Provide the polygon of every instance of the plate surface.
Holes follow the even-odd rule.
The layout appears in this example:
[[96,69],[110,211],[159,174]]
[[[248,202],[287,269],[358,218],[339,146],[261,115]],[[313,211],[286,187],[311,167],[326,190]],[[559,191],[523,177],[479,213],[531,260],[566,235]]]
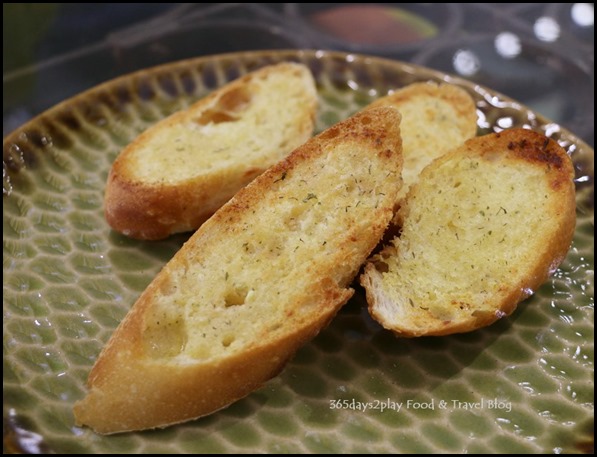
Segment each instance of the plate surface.
[[[592,445],[593,405],[594,150],[569,132],[509,98],[452,76],[408,64],[371,57],[319,51],[268,51],[213,56],[170,64],[118,78],[59,104],[4,139],[3,261],[4,409],[5,451],[76,453],[332,453],[477,453],[547,453],[578,452]],[[320,98],[317,129],[322,130],[390,91],[416,81],[448,81],[467,89],[477,102],[480,134],[515,126],[531,128],[556,139],[573,157],[577,174],[577,227],[573,245],[559,271],[508,318],[473,333],[435,338],[398,339],[368,318],[361,289],[326,329],[297,353],[284,372],[248,397],[211,416],[162,430],[103,437],[74,426],[72,404],[84,395],[86,376],[102,347],[139,294],[188,237],[182,234],[160,242],[139,242],[112,232],[102,216],[103,190],[110,165],[123,146],[150,125],[248,71],[279,61],[298,61],[309,65],[316,79]]]

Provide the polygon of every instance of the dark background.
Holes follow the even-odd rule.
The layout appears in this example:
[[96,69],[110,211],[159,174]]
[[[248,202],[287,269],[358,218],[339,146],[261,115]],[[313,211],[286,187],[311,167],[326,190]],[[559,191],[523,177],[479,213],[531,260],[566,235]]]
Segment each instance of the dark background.
[[57,103],[99,83],[135,70],[184,58],[241,50],[296,48],[329,49],[377,55],[418,64],[461,76],[510,96],[564,126],[593,146],[594,142],[594,47],[593,4],[536,3],[455,3],[447,4],[413,3],[356,4],[334,3],[305,4],[295,3],[204,3],[199,5],[179,3],[84,3],[4,3],[3,8],[3,130],[5,135],[32,117]]

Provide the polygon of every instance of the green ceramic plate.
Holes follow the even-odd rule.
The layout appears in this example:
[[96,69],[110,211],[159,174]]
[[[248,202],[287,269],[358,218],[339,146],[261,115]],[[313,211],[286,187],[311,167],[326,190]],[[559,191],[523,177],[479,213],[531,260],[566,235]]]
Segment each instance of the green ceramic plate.
[[[52,453],[355,453],[368,452],[387,453],[546,453],[579,452],[590,443],[593,420],[593,216],[593,150],[566,130],[501,95],[451,76],[408,64],[364,56],[316,51],[284,51],[230,54],[175,63],[121,77],[61,103],[8,136],[4,142],[3,260],[4,410],[5,450]],[[103,190],[109,168],[120,149],[148,126],[240,75],[264,65],[286,60],[303,62],[311,68],[317,81],[321,103],[318,115],[318,130],[346,117],[375,98],[414,81],[448,81],[466,88],[478,103],[480,134],[507,126],[524,126],[550,135],[566,148],[576,162],[578,223],[572,249],[557,273],[511,316],[490,327],[466,334],[434,338],[398,339],[368,318],[360,290],[326,330],[299,351],[282,374],[248,397],[209,417],[161,430],[104,437],[73,425],[72,404],[84,395],[86,377],[101,348],[141,291],[186,239],[182,235],[160,242],[133,241],[110,230],[102,215]]]

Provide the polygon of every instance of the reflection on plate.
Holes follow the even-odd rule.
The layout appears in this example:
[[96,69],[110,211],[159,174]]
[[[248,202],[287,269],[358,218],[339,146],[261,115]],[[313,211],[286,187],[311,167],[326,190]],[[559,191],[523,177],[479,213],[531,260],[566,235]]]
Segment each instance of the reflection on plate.
[[[572,134],[508,98],[460,79],[415,66],[371,57],[314,51],[282,51],[230,54],[175,63],[120,78],[63,102],[7,137],[4,142],[3,266],[5,448],[15,451],[71,453],[364,452],[454,452],[531,453],[576,451],[589,443],[593,417],[593,150]],[[186,239],[180,235],[159,243],[130,240],[111,231],[102,216],[102,196],[108,169],[121,148],[148,126],[230,80],[257,67],[284,60],[300,61],[310,66],[318,83],[321,104],[318,116],[318,130],[344,118],[387,91],[421,80],[449,81],[467,89],[478,102],[480,134],[514,126],[530,127],[555,139],[572,154],[576,166],[578,221],[574,244],[560,270],[510,317],[477,332],[438,338],[397,339],[368,318],[360,290],[325,331],[299,351],[283,373],[250,396],[209,417],[163,430],[104,437],[73,426],[72,403],[83,396],[85,379],[102,346],[141,291]]]

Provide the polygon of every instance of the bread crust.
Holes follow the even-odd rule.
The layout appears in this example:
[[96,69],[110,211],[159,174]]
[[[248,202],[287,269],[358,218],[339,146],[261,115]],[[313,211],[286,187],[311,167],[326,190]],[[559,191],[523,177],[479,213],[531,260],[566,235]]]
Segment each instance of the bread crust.
[[[549,200],[545,207],[545,222],[534,235],[539,248],[513,267],[514,274],[496,290],[489,300],[489,309],[474,303],[467,303],[469,296],[460,296],[447,290],[434,291],[450,306],[455,308],[464,302],[472,307],[465,313],[458,313],[455,319],[440,320],[423,304],[413,307],[400,307],[390,296],[387,282],[384,277],[389,258],[397,259],[401,249],[406,249],[406,245],[396,238],[393,243],[386,245],[381,253],[367,263],[360,280],[365,289],[370,314],[386,328],[403,337],[436,336],[471,331],[491,324],[500,318],[510,315],[519,303],[534,293],[555,271],[565,257],[570,247],[574,234],[576,218],[574,171],[571,159],[556,142],[539,133],[524,129],[513,129],[469,140],[460,147],[437,159],[422,172],[420,180],[432,179],[433,172],[445,164],[463,157],[477,157],[483,160],[494,161],[499,157],[510,166],[514,175],[519,167],[536,167],[544,170],[544,186],[548,193]],[[406,206],[401,209],[401,219],[406,221],[409,216],[409,202],[417,193],[418,185],[414,185],[408,193]],[[434,289],[433,276],[420,272],[430,291]],[[465,254],[460,258],[451,259],[455,263],[467,261]],[[518,247],[510,245],[506,248],[516,251]],[[411,297],[404,295],[401,299],[407,302]],[[403,263],[398,263],[398,268],[403,267]],[[526,198],[523,194],[515,198]]]
[[[266,169],[308,139],[313,133],[317,103],[317,96],[313,78],[308,68],[303,65],[294,63],[282,63],[262,68],[229,83],[196,102],[188,109],[178,112],[159,122],[142,133],[123,150],[114,162],[109,173],[104,197],[104,211],[106,219],[113,229],[133,238],[149,240],[163,239],[172,234],[195,230],[238,191]],[[189,138],[198,122],[211,115],[216,123],[229,112],[234,113],[234,103],[242,104],[243,90],[247,90],[249,96],[263,97],[262,93],[255,92],[257,87],[262,91],[268,89],[259,85],[273,75],[284,75],[293,86],[300,87],[300,98],[290,104],[285,93],[278,94],[274,101],[284,109],[293,111],[293,124],[284,132],[287,136],[280,147],[268,144],[261,160],[246,161],[242,157],[232,163],[214,170],[208,170],[198,167],[195,175],[177,180],[174,173],[163,172],[165,176],[154,176],[151,181],[137,176],[137,170],[145,159],[139,151],[155,149],[155,140],[170,133],[177,125],[189,124]],[[266,116],[267,122],[257,123],[252,133],[255,137],[266,136],[266,129],[282,130],[281,120],[274,116]],[[160,153],[165,160],[175,161],[177,154],[175,145],[171,144],[169,148]],[[200,142],[192,146],[200,156],[203,146]],[[183,171],[195,166],[191,163],[182,163]],[[219,103],[221,112],[213,112]]]
[[280,338],[260,344],[222,360],[184,365],[158,363],[147,359],[143,353],[141,339],[143,315],[151,301],[152,287],[149,293],[145,293],[135,305],[133,313],[126,318],[100,356],[88,379],[89,393],[85,399],[74,404],[74,412],[77,424],[91,426],[97,433],[106,434],[168,426],[210,414],[229,405],[260,387],[263,383],[279,374],[298,348],[317,335],[320,330],[326,326],[338,310],[352,296],[352,291],[336,289],[321,291],[321,307],[318,313],[314,314],[311,322]]
[[[99,433],[111,433],[167,426],[209,414],[245,396],[279,373],[298,348],[317,334],[353,294],[349,286],[362,264],[379,241],[393,214],[393,204],[400,188],[401,146],[399,131],[399,113],[393,108],[382,108],[357,115],[323,132],[295,150],[285,159],[273,166],[240,191],[202,225],[145,290],[104,348],[90,374],[88,381],[89,394],[74,406],[76,423],[91,427]],[[290,267],[288,278],[293,289],[284,297],[276,297],[271,290],[279,281],[266,262],[269,258],[264,250],[263,259],[257,254],[241,266],[243,271],[255,269],[262,284],[255,286],[273,295],[259,307],[268,314],[282,313],[283,321],[266,331],[254,330],[246,344],[221,356],[204,358],[191,356],[154,358],[148,355],[145,338],[157,302],[164,303],[173,310],[179,300],[195,300],[202,288],[214,289],[234,279],[210,269],[209,256],[223,256],[227,246],[245,232],[249,223],[257,221],[252,230],[273,230],[265,221],[278,220],[284,216],[275,212],[267,218],[260,216],[267,202],[278,202],[297,188],[337,191],[336,168],[344,153],[354,155],[346,167],[350,172],[349,183],[357,193],[364,180],[373,183],[366,196],[375,195],[378,201],[363,201],[356,216],[351,216],[347,205],[338,207],[335,198],[317,200],[311,193],[304,200],[287,198],[289,211],[311,205],[329,216],[323,232],[311,239],[308,233],[299,232],[299,241],[333,249],[325,255],[312,255],[299,262],[290,257],[282,260]],[[183,279],[187,274],[204,280],[192,279],[192,291],[184,291]],[[317,174],[330,167],[329,178],[322,182]],[[358,165],[368,163],[372,165],[353,171],[355,160]],[[334,239],[320,239],[334,233]],[[257,322],[250,328],[260,328]]]

